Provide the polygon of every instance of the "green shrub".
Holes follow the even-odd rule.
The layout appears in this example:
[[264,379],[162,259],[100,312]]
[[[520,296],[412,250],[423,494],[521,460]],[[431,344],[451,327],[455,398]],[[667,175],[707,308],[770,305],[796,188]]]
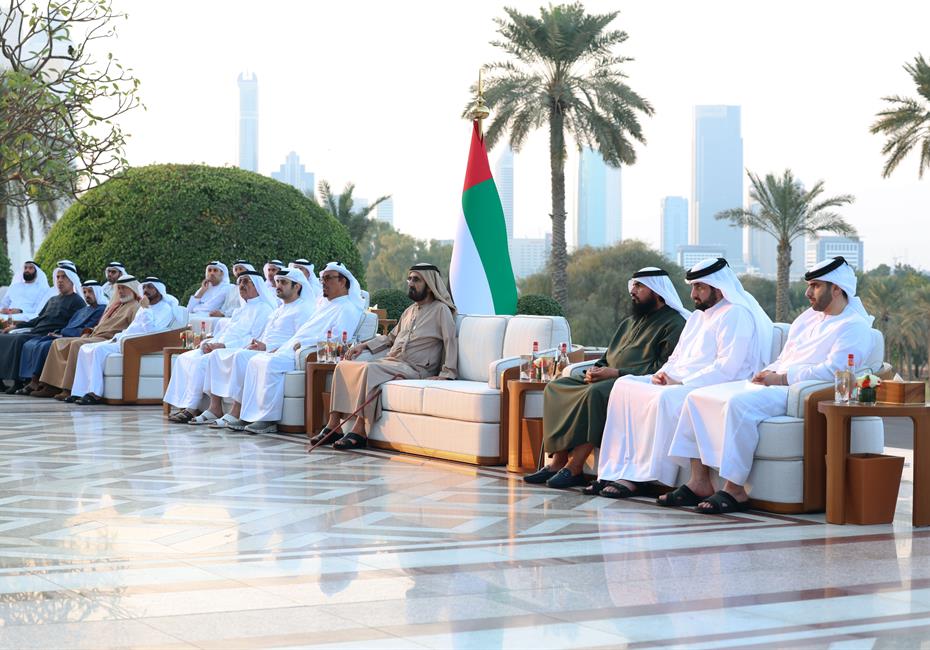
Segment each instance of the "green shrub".
[[563,310],[557,301],[550,296],[534,294],[531,294],[518,297],[517,310],[517,314],[534,315],[560,316],[564,316]]
[[370,300],[370,304],[378,307],[387,311],[387,317],[391,319],[399,319],[403,312],[412,302],[405,292],[395,289],[378,289],[371,293]]
[[364,272],[358,250],[341,224],[293,187],[258,174],[235,168],[221,168],[198,165],[155,165],[131,169],[88,192],[79,203],[73,204],[53,227],[34,258],[45,268],[52,268],[58,259],[72,259],[84,277],[102,279],[105,264],[118,259],[135,276],[156,275],[166,282],[167,289],[184,302],[202,279],[205,263],[216,258],[229,265],[239,257],[254,263],[258,271],[269,257],[287,261],[304,256],[320,268],[333,259],[345,263],[364,286]]
[[11,262],[4,247],[0,246],[0,286],[7,286],[11,284],[13,276]]

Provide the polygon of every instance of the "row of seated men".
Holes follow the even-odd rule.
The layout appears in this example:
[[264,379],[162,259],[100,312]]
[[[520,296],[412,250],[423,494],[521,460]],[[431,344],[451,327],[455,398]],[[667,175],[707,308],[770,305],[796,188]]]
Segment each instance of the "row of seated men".
[[[749,474],[761,420],[786,412],[788,385],[811,379],[829,381],[851,353],[859,361],[870,353],[872,320],[856,295],[856,274],[841,256],[814,266],[806,275],[810,307],[793,322],[779,358],[770,360],[773,324],[753,296],[746,292],[724,258],[710,259],[693,266],[686,274],[695,311],[685,310],[665,270],[650,267],[635,273],[629,284],[633,315],[620,324],[605,354],[581,380],[561,378],[548,385],[544,401],[544,448],[552,460],[524,480],[560,489],[587,484],[581,470],[592,449],[600,448],[597,479],[585,488],[584,493],[619,499],[640,494],[649,481],[673,485],[679,466],[691,467],[689,482],[658,499],[660,506],[692,506],[703,513],[744,511],[749,497],[744,487]],[[280,304],[258,329],[247,311],[234,311],[226,334],[182,356],[164,400],[180,408],[171,420],[260,433],[273,431],[281,409],[283,374],[295,366],[295,351],[320,339],[324,320],[327,329],[351,331],[348,323],[331,327],[325,310],[307,310],[286,326],[285,306],[301,304],[300,296],[308,284],[303,274],[282,278],[280,272],[275,279]],[[365,447],[372,422],[379,418],[379,385],[396,378],[456,379],[457,351],[454,320],[456,308],[437,268],[414,264],[407,276],[408,294],[413,301],[390,333],[353,346],[333,372],[330,419],[311,442],[348,450]],[[332,263],[321,274],[323,294],[317,305],[332,303],[358,290],[349,272]],[[237,279],[242,306],[262,301],[260,274],[246,269]],[[716,469],[726,484],[715,492],[709,469]],[[366,361],[360,355],[388,349],[386,357]],[[196,407],[206,394],[211,405],[201,413]],[[224,414],[223,397],[232,401],[231,409]]]
[[[74,263],[63,259],[53,273],[55,294],[46,300],[35,317],[24,319],[35,306],[34,297],[48,288],[44,273],[34,261],[28,261],[5,296],[4,317],[11,320],[0,337],[0,378],[15,380],[5,392],[38,397],[50,397],[83,405],[100,403],[104,367],[107,356],[119,352],[119,341],[126,336],[148,334],[165,330],[174,319],[178,303],[158,278],[148,277],[140,281],[126,273],[123,264],[111,262],[105,270],[107,282],[102,285],[96,281],[81,282]],[[292,323],[301,323],[317,303],[323,300],[324,292],[308,260],[293,261],[287,269],[279,260],[268,261],[260,275],[249,262],[237,260],[233,269],[240,274],[236,285],[228,283],[226,266],[216,261],[207,264],[204,283],[187,303],[191,314],[226,315],[216,307],[223,307],[231,316],[242,311],[241,325],[249,315],[254,336],[258,337],[268,314],[291,302],[297,303],[282,309]],[[236,292],[238,306],[230,307],[230,288]],[[360,295],[358,284],[352,277],[356,295]],[[336,268],[351,276],[341,265],[333,264]],[[229,338],[240,332],[241,328],[230,331]],[[222,347],[220,343],[210,341],[211,346]]]

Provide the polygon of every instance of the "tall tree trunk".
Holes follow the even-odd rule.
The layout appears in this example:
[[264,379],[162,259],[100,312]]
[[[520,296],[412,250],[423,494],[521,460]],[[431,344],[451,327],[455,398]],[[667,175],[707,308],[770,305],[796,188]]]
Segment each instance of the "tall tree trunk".
[[565,183],[564,168],[565,158],[564,117],[557,106],[550,109],[550,151],[552,212],[550,216],[552,221],[552,247],[550,260],[553,288],[553,298],[559,302],[564,309],[567,303],[567,256],[565,234]]
[[777,248],[776,298],[775,321],[780,322],[786,322],[788,314],[789,286],[789,276],[791,261],[791,243],[783,239],[779,241]]

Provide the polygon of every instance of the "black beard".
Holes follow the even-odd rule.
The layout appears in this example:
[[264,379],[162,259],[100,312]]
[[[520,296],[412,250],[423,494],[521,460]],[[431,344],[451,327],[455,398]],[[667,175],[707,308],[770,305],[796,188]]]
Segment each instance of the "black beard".
[[642,302],[634,300],[632,302],[632,314],[635,316],[643,316],[653,312],[658,307],[658,302],[654,295],[648,301]]
[[424,287],[420,292],[417,292],[414,287],[408,287],[407,296],[415,302],[419,302],[423,300],[427,297],[428,287]]
[[23,280],[26,282],[32,282],[37,276],[37,272],[28,273],[24,272],[23,275]]
[[695,308],[698,310],[705,311],[716,305],[720,301],[715,298],[717,297],[713,295],[706,301],[695,301]]
[[828,295],[822,297],[818,300],[811,301],[811,306],[814,311],[820,312],[824,312],[829,306],[832,300],[832,296]]

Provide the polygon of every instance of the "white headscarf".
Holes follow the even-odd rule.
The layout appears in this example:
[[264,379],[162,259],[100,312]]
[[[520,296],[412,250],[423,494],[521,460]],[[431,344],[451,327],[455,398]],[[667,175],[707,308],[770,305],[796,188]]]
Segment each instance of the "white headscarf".
[[315,305],[316,301],[309,283],[307,279],[302,272],[296,269],[291,269],[283,268],[275,276],[276,280],[282,278],[299,283],[302,287],[298,301],[307,303],[311,305]]
[[335,271],[347,278],[349,282],[348,296],[353,303],[357,305],[362,309],[366,308],[364,296],[362,296],[360,284],[351,272],[341,262],[329,262],[319,274],[321,279],[325,272],[330,271]]
[[[237,278],[237,285],[242,277],[248,277],[258,292],[258,299],[264,301],[274,309],[278,307],[278,301],[275,294],[270,289],[261,273],[252,269],[240,274]],[[243,302],[240,295],[240,302]]]
[[165,285],[159,278],[152,276],[148,276],[141,281],[141,285],[149,284],[153,285],[167,303],[171,305],[172,308],[177,307],[179,303],[176,297],[168,293]]
[[686,274],[686,281],[689,285],[698,282],[707,284],[720,290],[727,301],[733,304],[742,306],[750,311],[755,325],[754,349],[750,358],[751,364],[755,370],[761,369],[771,362],[773,330],[773,323],[754,297],[743,288],[738,278],[724,258],[708,258],[693,266]]
[[256,271],[253,265],[247,261],[242,259],[238,259],[233,262],[232,267],[234,276],[235,275],[234,270],[236,266],[241,266],[245,268],[249,271]]
[[86,280],[80,287],[88,287],[92,288],[96,300],[97,306],[106,306],[106,297],[103,291],[103,287],[99,281],[95,280]]
[[207,272],[211,266],[220,269],[222,274],[221,280],[217,286],[222,288],[225,285],[230,285],[229,271],[226,265],[220,261],[215,260],[208,263],[205,269],[205,279],[207,276]]
[[875,318],[867,312],[860,298],[856,295],[857,289],[857,278],[853,269],[841,255],[823,261],[811,268],[804,277],[807,282],[815,279],[835,284],[841,288],[847,295],[849,305],[858,313],[864,317],[871,326]]
[[279,269],[284,269],[286,268],[283,262],[277,259],[272,259],[267,261],[263,266],[263,275],[271,288],[274,289],[274,280],[268,281],[267,278],[267,274],[269,265],[273,265],[279,267]]
[[23,268],[27,264],[33,264],[36,269],[36,278],[30,283],[26,283],[23,277],[22,267],[14,276],[12,284],[16,284],[20,283],[25,284],[33,284],[44,289],[48,289],[50,285],[47,277],[44,272],[34,260],[28,260],[23,264]]
[[[76,293],[84,300],[82,292],[80,291],[81,281],[77,273],[76,266],[69,260],[60,260],[54,273],[63,272],[72,283],[74,292]],[[56,283],[55,291],[60,295]]]
[[[137,299],[141,299],[143,295],[141,284],[134,276],[128,274],[124,274],[119,278],[118,278],[114,286],[125,285],[133,292]],[[117,297],[111,299],[119,300],[118,295],[118,291],[115,291],[113,295]]]
[[322,285],[316,274],[314,265],[304,258],[300,258],[289,263],[287,268],[304,268],[307,272],[307,278],[314,297],[314,301],[318,301],[322,296]]
[[127,271],[122,263],[115,261],[111,261],[105,268],[105,274],[112,269],[118,270],[121,276],[127,275]]
[[692,313],[684,308],[679,296],[667,272],[657,267],[644,267],[633,274],[632,278],[628,282],[628,291],[632,291],[634,282],[639,282],[661,297],[667,305],[679,313],[686,321]]

